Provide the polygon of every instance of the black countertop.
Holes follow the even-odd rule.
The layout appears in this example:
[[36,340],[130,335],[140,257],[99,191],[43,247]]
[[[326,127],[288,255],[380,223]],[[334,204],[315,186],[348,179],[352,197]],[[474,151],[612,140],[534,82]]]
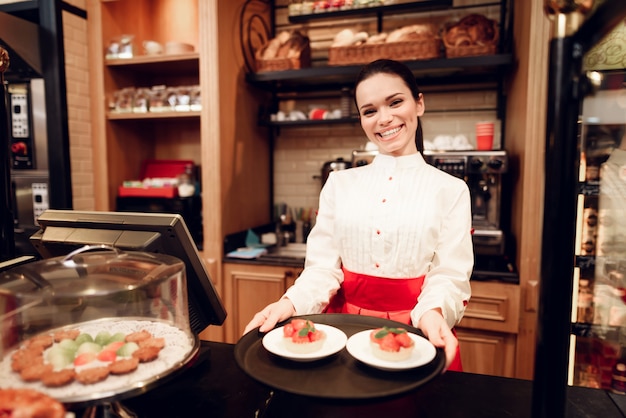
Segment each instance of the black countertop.
[[[519,275],[513,262],[505,255],[476,255],[475,262],[471,279],[475,280],[488,281],[493,280],[502,282],[519,284]],[[304,268],[305,257],[266,257],[262,256],[255,259],[244,259],[226,256],[222,262],[232,263],[277,266],[281,266],[293,268]],[[224,255],[230,252],[246,246],[246,240],[250,230],[259,237],[265,233],[270,233],[275,231],[275,224],[265,224],[249,230],[240,231],[226,236],[223,243]],[[270,246],[269,253],[274,250]]]
[[[204,417],[307,418],[391,417],[395,418],[436,417],[490,417],[499,418],[531,417],[532,381],[489,376],[468,373],[448,372],[409,393],[393,398],[353,401],[329,400],[293,395],[283,391],[276,391],[252,379],[239,368],[234,358],[234,345],[214,342],[203,342],[200,359],[191,367],[172,380],[142,395],[121,401],[123,405],[141,417],[176,418]],[[566,416],[574,418],[583,417],[623,417],[626,409],[626,396],[613,394],[599,389],[568,387],[567,394]],[[85,411],[75,411],[78,418]]]
[[[482,257],[476,264],[472,273],[471,280],[484,281],[488,281],[492,280],[502,282],[519,284],[519,275],[512,264],[508,263],[506,258],[499,256],[495,257]],[[280,266],[294,268],[304,268],[305,258],[288,257],[260,256],[259,258],[251,259],[244,259],[232,257],[224,257],[223,262],[231,263],[261,265],[274,266]]]

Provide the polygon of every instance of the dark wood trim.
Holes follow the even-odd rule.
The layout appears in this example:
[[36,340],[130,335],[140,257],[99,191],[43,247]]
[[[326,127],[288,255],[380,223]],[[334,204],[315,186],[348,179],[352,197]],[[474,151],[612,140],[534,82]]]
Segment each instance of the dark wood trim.
[[63,41],[62,2],[58,0],[40,2],[39,7],[40,41],[40,47],[42,54],[42,71],[45,84],[45,94],[48,140],[49,186],[49,205],[51,209],[72,209],[71,171],[67,101],[66,96],[66,82],[64,45]]
[[65,11],[83,19],[87,20],[87,12],[83,9],[79,8],[64,1],[62,1],[61,4],[62,11]]

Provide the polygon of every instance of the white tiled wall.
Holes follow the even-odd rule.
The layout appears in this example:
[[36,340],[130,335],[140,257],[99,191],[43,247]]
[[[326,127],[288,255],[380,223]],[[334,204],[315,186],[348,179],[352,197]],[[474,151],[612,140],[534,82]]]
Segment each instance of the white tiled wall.
[[[274,156],[275,161],[274,174],[274,202],[285,202],[291,207],[317,208],[321,182],[319,178],[323,164],[327,161],[342,157],[350,162],[352,150],[363,148],[367,141],[359,123],[322,126],[290,128],[281,128],[275,141]],[[496,93],[489,91],[452,92],[448,93],[424,92],[426,112],[422,119],[425,140],[431,140],[438,135],[465,135],[471,143],[475,145],[475,122],[488,120],[496,122],[494,144],[494,148],[500,147],[500,125],[496,118]]]

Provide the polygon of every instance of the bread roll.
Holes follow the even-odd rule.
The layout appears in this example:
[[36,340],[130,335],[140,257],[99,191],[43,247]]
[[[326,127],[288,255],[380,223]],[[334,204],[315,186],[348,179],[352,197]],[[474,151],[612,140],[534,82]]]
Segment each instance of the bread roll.
[[431,38],[435,36],[435,31],[433,25],[423,24],[417,24],[405,26],[395,30],[388,35],[385,42],[397,42],[413,40],[420,40],[426,38]]
[[354,45],[358,45],[364,42],[366,42],[369,37],[369,34],[366,32],[362,31],[357,33],[356,33],[352,41],[353,46]]
[[374,44],[383,43],[385,42],[388,35],[385,31],[375,35],[370,36],[365,43],[370,44]]
[[351,29],[344,29],[335,35],[331,48],[332,47],[342,47],[351,45],[355,34]]
[[262,59],[266,60],[275,58],[281,45],[279,38],[275,38],[271,40],[270,41],[264,50],[262,54]]

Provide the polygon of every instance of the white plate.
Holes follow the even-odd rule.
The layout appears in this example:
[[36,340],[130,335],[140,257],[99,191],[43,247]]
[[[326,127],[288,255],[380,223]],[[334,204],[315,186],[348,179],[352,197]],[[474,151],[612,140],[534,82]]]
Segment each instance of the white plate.
[[406,360],[395,362],[380,359],[373,354],[370,344],[370,334],[372,330],[366,330],[355,334],[348,339],[346,346],[347,351],[358,360],[375,368],[392,371],[410,369],[425,365],[432,361],[436,355],[436,349],[427,339],[409,332],[409,335],[415,343],[414,349],[410,357]]
[[329,356],[338,352],[344,348],[346,344],[347,338],[346,334],[342,331],[334,327],[322,324],[316,323],[314,327],[326,333],[326,339],[320,349],[312,353],[304,354],[293,353],[284,346],[283,338],[283,327],[275,328],[264,336],[262,340],[263,347],[273,354],[295,361],[304,362],[314,361]]

